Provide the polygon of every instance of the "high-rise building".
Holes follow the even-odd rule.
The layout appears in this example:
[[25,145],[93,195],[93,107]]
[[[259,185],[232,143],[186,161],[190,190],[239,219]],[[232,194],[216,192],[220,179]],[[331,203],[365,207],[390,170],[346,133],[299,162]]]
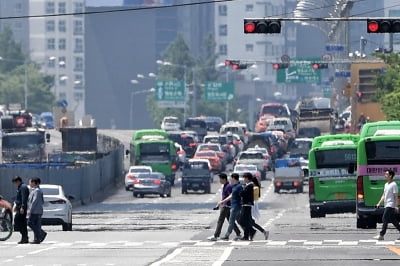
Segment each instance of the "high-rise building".
[[84,51],[84,22],[85,0],[79,0],[69,1],[63,0],[17,0],[13,1],[0,1],[0,13],[2,17],[17,17],[1,21],[1,27],[9,26],[13,32],[16,41],[21,43],[24,51],[32,61],[42,64],[42,71],[47,74],[54,76],[54,81],[53,92],[57,101],[66,100],[68,104],[68,109],[75,112],[75,119],[81,119],[85,113],[85,108]]

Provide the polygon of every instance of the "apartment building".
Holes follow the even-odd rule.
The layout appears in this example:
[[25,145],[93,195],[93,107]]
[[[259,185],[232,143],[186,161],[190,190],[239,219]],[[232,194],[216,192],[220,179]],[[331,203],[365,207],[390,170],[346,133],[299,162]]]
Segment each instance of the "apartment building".
[[25,53],[29,55],[30,59],[42,65],[42,69],[44,73],[54,76],[54,81],[53,92],[57,101],[66,100],[68,103],[68,109],[75,112],[75,120],[82,118],[85,114],[85,110],[84,49],[84,22],[85,0],[75,0],[71,1],[63,0],[13,0],[13,1],[0,1],[0,13],[2,17],[26,17],[24,18],[17,18],[0,21],[2,28],[6,25],[11,27],[16,41],[21,43]]

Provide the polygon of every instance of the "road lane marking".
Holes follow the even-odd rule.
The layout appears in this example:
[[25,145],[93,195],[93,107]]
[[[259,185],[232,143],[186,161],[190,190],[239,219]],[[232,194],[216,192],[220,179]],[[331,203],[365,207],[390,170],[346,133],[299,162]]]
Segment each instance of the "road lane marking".
[[57,248],[55,247],[49,247],[47,248],[41,249],[30,252],[28,254],[32,255],[35,254],[42,253],[40,252],[51,250]]
[[388,246],[387,248],[393,252],[400,256],[400,247],[398,246]]
[[164,264],[162,263],[166,263],[172,260],[173,259],[183,251],[183,248],[179,248],[177,249],[176,249],[171,253],[167,255],[167,256],[160,260],[156,262],[151,264],[150,266],[158,266]]
[[229,257],[231,253],[234,248],[235,247],[229,247],[225,249],[224,250],[224,251],[220,258],[218,258],[218,260],[213,263],[212,266],[221,266]]

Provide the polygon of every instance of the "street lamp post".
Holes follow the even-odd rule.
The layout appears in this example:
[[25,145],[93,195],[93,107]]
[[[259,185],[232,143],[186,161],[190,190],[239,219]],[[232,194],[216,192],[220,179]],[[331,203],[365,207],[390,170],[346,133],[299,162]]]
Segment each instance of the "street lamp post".
[[[133,111],[134,99],[134,95],[143,94],[156,91],[155,90],[155,88],[151,88],[149,89],[137,91],[132,90],[130,94],[130,104],[129,121],[129,129],[133,129]],[[130,80],[131,84],[139,84],[139,81],[137,80]]]

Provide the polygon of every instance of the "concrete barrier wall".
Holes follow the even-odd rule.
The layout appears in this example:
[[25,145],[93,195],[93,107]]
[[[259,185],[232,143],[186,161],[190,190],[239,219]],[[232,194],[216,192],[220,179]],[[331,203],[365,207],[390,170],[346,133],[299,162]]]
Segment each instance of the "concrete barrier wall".
[[39,169],[15,168],[10,168],[0,167],[0,195],[4,196],[10,202],[15,195],[16,189],[11,180],[14,176],[19,175],[27,185],[29,178],[37,176],[41,178],[42,183],[62,185],[66,194],[75,196],[74,202],[84,204],[90,202],[95,196],[104,192],[109,187],[119,182],[123,179],[124,163],[124,146],[120,141],[107,136],[99,135],[98,140],[100,144],[100,149],[104,156],[89,164],[72,167],[47,167]]

